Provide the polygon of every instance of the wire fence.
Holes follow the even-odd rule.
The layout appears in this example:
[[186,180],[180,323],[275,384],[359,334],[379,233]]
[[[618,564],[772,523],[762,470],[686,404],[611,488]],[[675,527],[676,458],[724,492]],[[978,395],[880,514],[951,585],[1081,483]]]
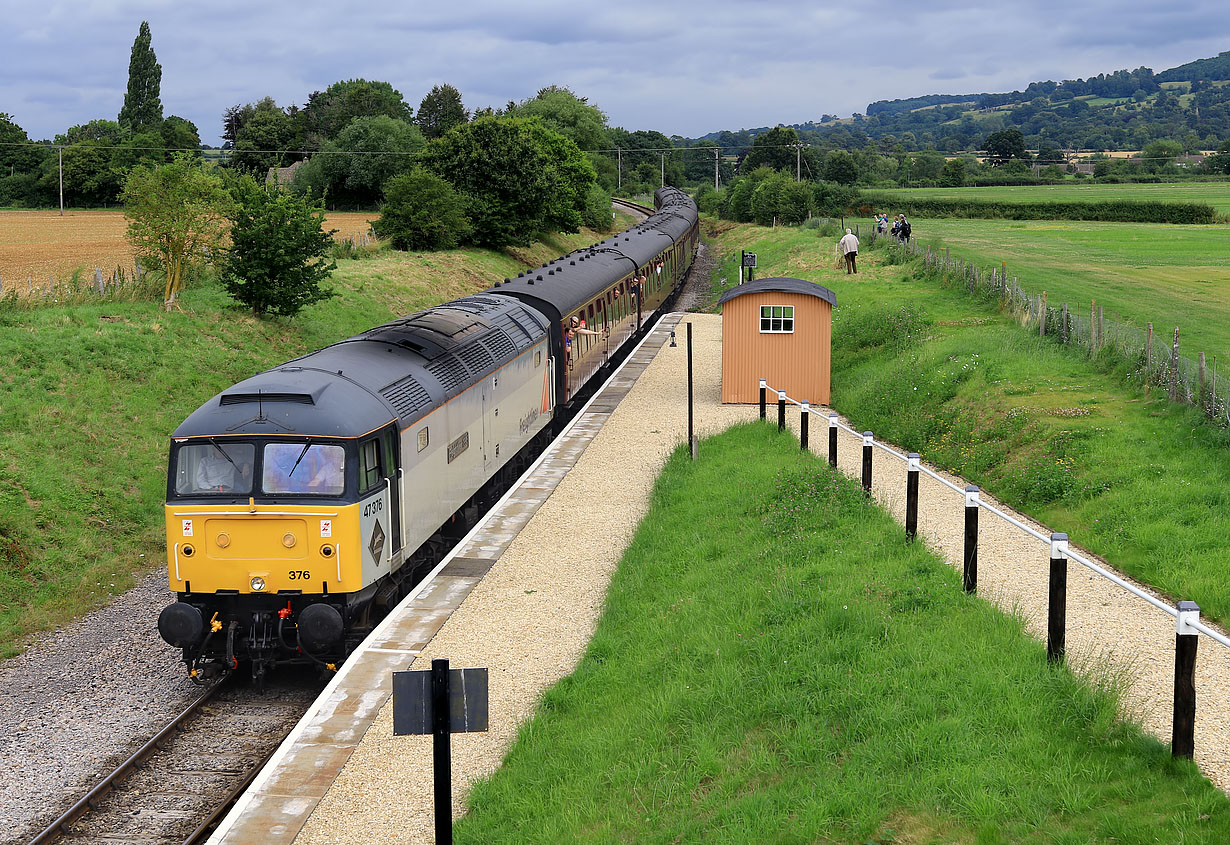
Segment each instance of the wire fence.
[[1081,348],[1092,357],[1107,350],[1133,363],[1133,377],[1145,386],[1166,389],[1171,401],[1200,408],[1207,418],[1230,426],[1230,380],[1219,374],[1216,355],[1210,363],[1203,351],[1194,359],[1180,354],[1180,327],[1168,333],[1156,332],[1151,322],[1144,327],[1105,317],[1103,307],[1092,300],[1088,306],[1049,302],[1045,292],[1035,294],[1021,287],[1016,276],[1009,276],[1006,265],[988,268],[952,257],[948,248],[941,252],[913,241],[895,241],[892,247],[921,260],[926,270],[948,283],[965,288],[970,294],[995,300],[1024,327],[1064,344]]
[[[1193,757],[1194,750],[1195,691],[1194,680],[1196,645],[1199,633],[1230,649],[1230,638],[1200,622],[1198,604],[1182,600],[1174,607],[1069,547],[1068,534],[1053,533],[1048,536],[981,498],[979,488],[973,485],[962,488],[923,464],[918,453],[905,454],[875,439],[872,431],[859,431],[841,422],[836,413],[830,413],[826,420],[829,433],[828,458],[830,466],[837,467],[837,431],[842,430],[861,439],[863,444],[863,486],[870,496],[872,484],[872,450],[877,448],[907,465],[906,534],[912,538],[917,532],[918,493],[917,473],[926,474],[965,499],[965,536],[963,554],[963,583],[967,592],[975,593],[977,582],[978,513],[984,510],[1040,541],[1050,550],[1051,570],[1048,616],[1048,658],[1063,660],[1066,617],[1066,560],[1072,560],[1170,616],[1176,620],[1176,661],[1172,748],[1174,756]],[[786,405],[791,404],[800,408],[800,445],[808,449],[810,404],[787,397],[786,391],[773,389],[765,379],[760,379],[760,419],[766,419],[769,391],[777,401],[779,431],[786,428]]]

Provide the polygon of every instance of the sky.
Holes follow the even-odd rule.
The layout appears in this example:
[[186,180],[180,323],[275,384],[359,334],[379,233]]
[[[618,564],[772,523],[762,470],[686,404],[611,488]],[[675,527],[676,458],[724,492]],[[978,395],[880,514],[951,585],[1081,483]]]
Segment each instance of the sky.
[[97,118],[115,119],[123,103],[131,48],[142,20],[150,21],[154,51],[162,67],[161,97],[165,114],[185,117],[197,126],[204,143],[218,145],[224,109],[272,95],[279,105],[304,104],[311,93],[345,78],[389,81],[414,108],[434,84],[449,83],[460,90],[467,108],[496,107],[529,97],[545,85],[566,86],[606,112],[611,125],[695,137],[716,131],[818,121],[823,113],[848,117],[874,101],[932,94],[1010,91],[1038,80],[1085,77],[1144,65],[1158,71],[1230,49],[1230,19],[1222,2],[1195,0],[1177,5],[1101,0],[994,3],[945,0],[856,3],[710,0],[573,2],[468,0],[352,3],[274,0],[213,0],[201,4],[168,0],[0,0],[0,112],[6,112],[37,141]]

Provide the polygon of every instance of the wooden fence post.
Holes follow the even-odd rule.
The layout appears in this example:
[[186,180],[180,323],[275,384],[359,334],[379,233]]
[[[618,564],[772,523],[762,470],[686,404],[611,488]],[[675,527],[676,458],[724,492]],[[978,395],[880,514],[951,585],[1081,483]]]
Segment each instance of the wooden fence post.
[[907,540],[913,540],[917,533],[917,524],[920,470],[920,454],[911,452],[907,457],[907,481],[905,519],[905,531]]
[[1040,336],[1044,337],[1046,333],[1047,311],[1047,294],[1044,290],[1041,295],[1040,304],[1040,311],[1039,332]]
[[1069,310],[1068,305],[1065,301],[1062,305],[1060,335],[1061,343],[1066,344],[1069,342]]
[[978,534],[979,486],[974,485],[967,485],[965,489],[965,517],[963,571],[963,587],[966,592],[972,594],[976,592],[977,582],[977,556]]
[[863,436],[862,475],[862,484],[865,495],[870,496],[872,487],[872,454],[874,438],[872,431],[864,431]]
[[1096,318],[1097,314],[1096,301],[1091,299],[1091,305],[1090,348],[1091,354],[1097,351],[1097,325]]
[[1197,403],[1199,407],[1207,412],[1205,404],[1206,378],[1206,361],[1205,354],[1203,351],[1198,353],[1198,391]]
[[1146,332],[1146,385],[1147,387],[1151,384],[1153,361],[1153,342],[1154,330],[1152,322],[1148,322]]
[[1178,605],[1176,637],[1172,731],[1172,756],[1192,759],[1194,754],[1194,738],[1195,698],[1194,675],[1199,632],[1190,624],[1199,620],[1199,605],[1190,601],[1180,601]]
[[1179,327],[1175,326],[1171,354],[1171,366],[1169,392],[1169,397],[1172,402],[1177,402],[1179,397],[1179,375],[1178,371],[1179,361]]
[[1047,644],[1047,656],[1049,662],[1062,662],[1065,652],[1066,626],[1066,608],[1068,537],[1067,533],[1051,533]]
[[837,468],[837,449],[838,415],[835,413],[830,413],[829,417],[828,440],[828,462],[831,467]]
[[1105,345],[1104,332],[1104,308],[1100,304],[1098,307],[1097,320],[1097,336],[1099,349]]

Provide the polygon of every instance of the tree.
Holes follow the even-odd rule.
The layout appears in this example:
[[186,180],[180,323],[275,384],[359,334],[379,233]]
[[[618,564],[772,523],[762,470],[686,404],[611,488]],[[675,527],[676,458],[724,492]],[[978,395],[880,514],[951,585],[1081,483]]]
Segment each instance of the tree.
[[368,207],[373,207],[381,201],[387,181],[396,175],[408,172],[414,163],[414,155],[424,147],[424,138],[417,127],[385,115],[355,118],[299,171],[295,180],[296,188],[305,188],[319,196],[327,193],[332,202]]
[[164,119],[160,97],[161,67],[151,46],[151,33],[148,21],[142,21],[138,35],[134,41],[131,53],[127,90],[123,106],[118,117],[118,122],[124,129],[135,133],[147,129],[157,129]]
[[[768,166],[777,170],[793,174],[800,165],[799,136],[793,128],[779,126],[756,136],[742,166],[744,170],[749,172],[761,166]],[[810,172],[816,172],[816,166],[814,162],[814,151],[808,148],[801,151],[802,159],[806,160],[807,167]]]
[[945,162],[940,178],[940,184],[944,187],[959,187],[965,185],[965,163],[960,159],[950,159]]
[[986,151],[992,165],[1000,166],[1015,158],[1019,160],[1029,160],[1029,155],[1026,151],[1023,133],[1019,129],[1011,128],[992,133],[984,140],[982,147]]
[[823,178],[827,181],[835,182],[844,185],[852,185],[858,180],[859,170],[853,156],[845,150],[833,150],[827,156],[824,163]]
[[400,250],[436,250],[453,249],[463,242],[470,230],[470,223],[465,213],[465,199],[446,181],[420,167],[416,167],[409,173],[393,177],[386,185],[384,203],[381,207],[381,216],[374,226],[378,236],[389,238],[393,247]]
[[32,171],[46,154],[46,148],[32,145],[24,129],[16,123],[11,114],[0,112],[0,178],[7,177],[18,172]]
[[1159,139],[1150,142],[1143,147],[1141,156],[1144,168],[1147,172],[1158,172],[1163,170],[1173,163],[1174,159],[1183,152],[1183,146],[1180,142],[1167,139]]
[[429,143],[421,155],[422,164],[468,197],[468,215],[472,221],[475,243],[496,248],[512,245],[527,245],[541,235],[551,231],[577,231],[582,223],[589,187],[595,183],[595,170],[573,141],[545,127],[539,119],[496,117],[478,118]]
[[227,195],[218,177],[207,172],[187,155],[181,155],[169,164],[153,167],[144,164],[132,170],[125,181],[122,198],[125,204],[125,215],[129,221],[126,236],[144,265],[159,269],[165,274],[164,306],[169,310],[182,287],[186,273],[194,263],[205,260],[204,256],[219,248],[227,229],[225,213],[229,204]]
[[454,127],[468,122],[470,118],[469,113],[463,105],[460,92],[452,84],[435,85],[421,102],[414,120],[425,138],[429,140],[442,136]]
[[588,103],[587,98],[579,96],[566,87],[549,86],[539,90],[536,96],[511,106],[506,115],[513,117],[538,117],[549,128],[572,140],[581,150],[592,151],[602,150],[610,146],[608,135],[607,116],[603,111]]
[[231,166],[263,176],[270,167],[284,166],[296,156],[287,151],[298,148],[295,123],[269,96],[254,105],[243,109],[252,108],[237,132],[234,147],[235,153],[230,159]]
[[271,185],[262,185],[246,175],[237,180],[233,188],[234,202],[229,212],[231,245],[222,263],[221,279],[224,287],[233,298],[252,309],[256,317],[272,314],[292,317],[306,306],[336,295],[330,290],[321,288],[320,284],[337,266],[331,258],[333,230],[325,233],[323,203]]
[[359,79],[335,82],[323,92],[313,92],[302,113],[303,127],[306,145],[311,149],[319,149],[325,141],[334,138],[353,118],[383,115],[408,122],[413,121],[413,110],[404,100],[401,94],[387,82]]
[[160,132],[163,144],[167,150],[194,150],[199,149],[201,143],[197,128],[192,122],[177,116],[173,115],[167,117],[161,125]]

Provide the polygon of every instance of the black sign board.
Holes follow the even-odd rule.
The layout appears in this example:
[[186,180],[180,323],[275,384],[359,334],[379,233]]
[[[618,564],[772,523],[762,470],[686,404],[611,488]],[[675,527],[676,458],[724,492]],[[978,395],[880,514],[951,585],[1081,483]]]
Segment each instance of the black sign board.
[[[432,734],[433,730],[434,709],[431,684],[432,670],[417,671],[398,671],[393,673],[393,735]],[[449,732],[484,732],[488,730],[488,668],[448,669]]]
[[756,253],[744,252],[742,254],[742,266],[745,268],[757,268],[757,257]]

